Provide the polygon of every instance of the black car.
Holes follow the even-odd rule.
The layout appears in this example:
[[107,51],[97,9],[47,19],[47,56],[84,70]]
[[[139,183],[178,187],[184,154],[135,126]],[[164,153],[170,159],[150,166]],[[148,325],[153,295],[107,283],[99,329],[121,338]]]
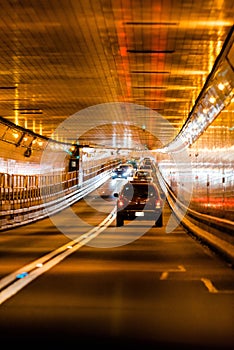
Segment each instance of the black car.
[[112,179],[120,178],[124,178],[126,179],[130,177],[133,177],[135,171],[132,165],[127,163],[125,164],[126,163],[119,165],[117,168],[113,169],[112,174]]
[[163,210],[163,201],[160,195],[160,192],[158,188],[155,183],[130,181],[124,185],[119,193],[114,193],[114,196],[117,197],[117,201],[116,226],[124,226],[124,220],[132,220],[136,219],[143,220],[154,220],[157,227],[162,227],[163,223],[162,208]]
[[138,168],[141,169],[145,169],[152,170],[152,165],[146,164],[142,165]]
[[153,181],[153,177],[152,170],[146,169],[140,169],[136,171],[133,178],[133,181],[141,182],[142,181],[146,181],[151,182]]

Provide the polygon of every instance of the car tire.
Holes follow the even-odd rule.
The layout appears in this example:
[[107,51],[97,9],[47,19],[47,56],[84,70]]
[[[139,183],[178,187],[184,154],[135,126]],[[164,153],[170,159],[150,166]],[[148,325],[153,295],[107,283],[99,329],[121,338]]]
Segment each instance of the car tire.
[[124,225],[124,221],[122,215],[118,215],[117,213],[116,220],[116,226],[119,227]]
[[158,227],[162,227],[163,225],[163,217],[162,212],[157,220],[156,219],[155,226]]

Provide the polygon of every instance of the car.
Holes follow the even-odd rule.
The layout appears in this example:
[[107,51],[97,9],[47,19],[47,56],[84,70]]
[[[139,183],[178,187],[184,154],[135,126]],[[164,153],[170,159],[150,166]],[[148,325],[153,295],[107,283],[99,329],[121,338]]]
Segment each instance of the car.
[[112,179],[121,178],[123,178],[128,179],[129,177],[132,178],[134,174],[135,171],[133,165],[132,165],[128,163],[122,163],[124,164],[120,164],[119,166],[112,170]]
[[116,226],[118,227],[124,225],[124,220],[132,220],[136,219],[143,220],[155,220],[155,227],[162,227],[163,223],[163,216],[162,212],[163,206],[163,201],[160,195],[160,191],[154,182],[143,182],[129,181],[123,185],[119,193],[115,192],[113,196],[117,198],[116,205]]
[[153,159],[149,158],[150,157],[146,157],[142,159],[141,158],[140,164],[143,165],[152,165],[153,163]]
[[147,181],[152,182],[153,180],[153,175],[151,170],[149,169],[140,169],[136,171],[133,177],[133,181]]
[[144,158],[143,161],[144,164],[147,165],[151,165],[152,163],[152,159],[148,158]]
[[135,160],[129,160],[128,159],[127,164],[131,164],[136,171],[138,167],[137,161]]
[[140,166],[139,169],[142,169],[145,170],[143,169],[152,170],[152,165],[148,164],[144,164]]

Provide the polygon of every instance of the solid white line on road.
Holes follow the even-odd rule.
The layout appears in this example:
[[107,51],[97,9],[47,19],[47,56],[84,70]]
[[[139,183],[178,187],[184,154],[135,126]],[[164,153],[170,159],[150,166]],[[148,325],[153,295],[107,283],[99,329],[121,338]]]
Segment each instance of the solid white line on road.
[[29,264],[0,280],[0,289],[3,289],[0,293],[0,304],[4,303],[8,299],[14,295],[33,280],[56,265],[65,258],[69,255],[83,246],[107,228],[115,218],[114,211],[112,211],[103,221],[101,224],[95,227],[88,232],[80,236],[75,240],[65,245],[35,261]]

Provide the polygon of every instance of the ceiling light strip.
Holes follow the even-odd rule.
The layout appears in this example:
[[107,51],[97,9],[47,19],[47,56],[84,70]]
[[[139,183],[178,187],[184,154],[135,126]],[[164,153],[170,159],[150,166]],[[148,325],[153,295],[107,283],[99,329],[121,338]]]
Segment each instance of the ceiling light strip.
[[227,59],[229,51],[233,48],[234,42],[234,25],[230,31],[225,41],[222,49],[216,60],[212,70],[207,79],[185,123],[179,133],[174,140],[161,149],[156,150],[163,153],[171,153],[179,151],[192,145],[202,134],[207,128],[211,124],[224,108],[230,104],[234,95],[234,71],[228,59]]

